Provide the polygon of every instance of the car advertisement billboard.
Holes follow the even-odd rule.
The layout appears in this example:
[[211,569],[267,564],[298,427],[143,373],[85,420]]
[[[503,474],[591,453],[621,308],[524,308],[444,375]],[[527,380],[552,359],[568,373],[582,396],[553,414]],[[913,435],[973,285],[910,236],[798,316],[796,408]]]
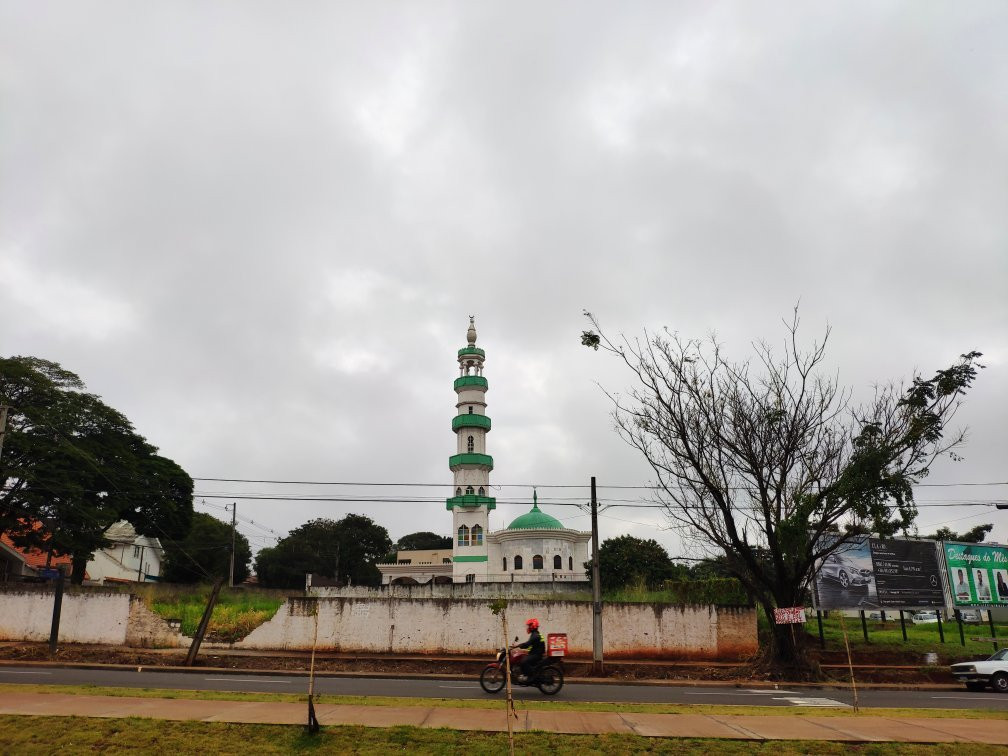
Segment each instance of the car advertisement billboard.
[[955,606],[979,606],[984,607],[1008,605],[1008,547],[965,543],[944,542],[943,549],[949,578],[951,595]]
[[880,539],[863,537],[846,543],[823,560],[816,573],[814,584],[815,605],[817,609],[833,609],[892,610],[943,607],[946,601],[936,542],[904,539]]

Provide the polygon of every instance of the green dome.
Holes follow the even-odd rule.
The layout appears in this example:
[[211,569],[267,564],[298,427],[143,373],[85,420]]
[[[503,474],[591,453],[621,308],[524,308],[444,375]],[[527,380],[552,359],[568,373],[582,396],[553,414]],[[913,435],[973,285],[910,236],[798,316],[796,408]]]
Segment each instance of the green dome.
[[518,517],[509,524],[507,530],[541,529],[563,529],[563,526],[559,520],[539,510],[536,502],[531,511]]

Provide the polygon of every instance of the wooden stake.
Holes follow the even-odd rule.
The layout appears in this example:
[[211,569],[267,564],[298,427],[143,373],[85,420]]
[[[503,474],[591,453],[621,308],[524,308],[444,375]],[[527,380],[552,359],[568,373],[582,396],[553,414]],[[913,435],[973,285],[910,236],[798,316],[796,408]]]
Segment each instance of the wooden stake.
[[853,709],[855,713],[859,712],[857,692],[853,669],[852,660],[847,632],[843,613],[840,611],[840,616],[841,626],[845,644],[848,659],[851,685],[853,697]]
[[508,633],[506,619],[506,608],[501,611],[504,645],[505,672],[506,684],[506,715],[508,727],[509,756],[514,756],[514,736],[511,718],[513,713],[516,719],[517,715],[514,709],[511,681],[510,654],[510,648],[508,640]]
[[313,703],[314,679],[314,667],[317,642],[319,619],[319,602],[316,598],[315,609],[315,621],[313,645],[310,661],[309,688],[308,689],[308,722],[307,729],[309,734],[314,734],[318,733],[320,728],[316,715]]

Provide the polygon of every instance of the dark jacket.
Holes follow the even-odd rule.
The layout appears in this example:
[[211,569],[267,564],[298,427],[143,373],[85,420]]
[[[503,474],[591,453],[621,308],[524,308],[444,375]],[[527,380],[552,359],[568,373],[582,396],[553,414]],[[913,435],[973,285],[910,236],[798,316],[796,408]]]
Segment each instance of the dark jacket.
[[531,633],[528,640],[518,646],[519,648],[528,649],[530,654],[533,655],[543,656],[545,653],[545,644],[538,629],[534,629]]

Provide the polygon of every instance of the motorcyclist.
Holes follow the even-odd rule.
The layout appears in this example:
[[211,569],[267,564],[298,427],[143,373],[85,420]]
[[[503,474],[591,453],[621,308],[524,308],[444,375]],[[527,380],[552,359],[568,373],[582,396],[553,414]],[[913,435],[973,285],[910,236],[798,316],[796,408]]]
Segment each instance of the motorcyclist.
[[516,647],[529,650],[520,665],[520,681],[525,682],[531,679],[533,668],[541,661],[545,654],[545,644],[539,631],[539,621],[535,618],[529,618],[526,623],[526,628],[530,638]]

